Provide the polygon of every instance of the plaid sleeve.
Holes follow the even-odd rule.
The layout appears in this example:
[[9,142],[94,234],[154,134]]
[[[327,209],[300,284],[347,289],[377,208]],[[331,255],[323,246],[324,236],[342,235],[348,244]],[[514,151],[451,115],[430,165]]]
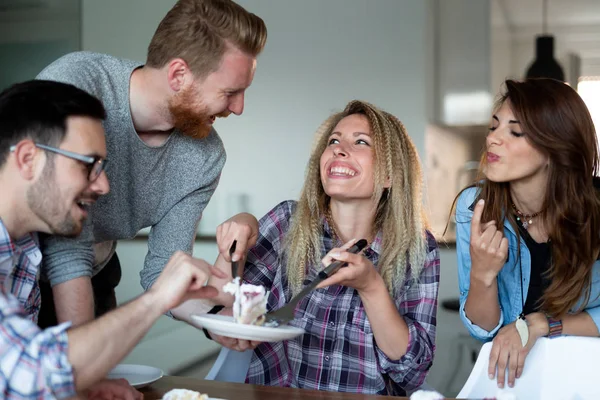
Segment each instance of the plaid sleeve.
[[259,224],[259,232],[257,242],[253,248],[249,250],[244,271],[244,281],[251,284],[265,286],[277,298],[284,294],[280,293],[276,293],[277,289],[273,287],[273,282],[276,274],[280,269],[283,239],[288,230],[291,216],[294,210],[296,202],[292,201],[284,201],[276,206],[260,219]]
[[66,331],[71,323],[67,323],[42,331],[27,318],[18,300],[13,296],[0,294],[0,398],[24,398],[47,399],[72,397],[76,395],[73,371],[72,367],[67,358],[68,344],[68,339]]
[[401,295],[399,310],[407,324],[409,329],[409,340],[406,354],[398,360],[392,360],[376,346],[380,369],[399,386],[406,390],[410,390],[421,386],[432,364],[435,350],[436,319],[440,269],[439,249],[435,240],[428,231],[428,253],[419,280],[415,282],[405,291]]

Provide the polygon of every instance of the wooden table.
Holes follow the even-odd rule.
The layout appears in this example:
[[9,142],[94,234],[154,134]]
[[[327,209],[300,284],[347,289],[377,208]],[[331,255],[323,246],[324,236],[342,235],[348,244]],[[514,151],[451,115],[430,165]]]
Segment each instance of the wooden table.
[[[343,393],[298,389],[224,382],[203,380],[192,378],[169,376],[165,376],[152,384],[139,390],[144,394],[144,400],[150,400],[161,399],[164,394],[170,390],[175,388],[192,390],[209,395],[212,398],[216,398],[230,400],[298,400],[305,399],[312,400],[316,399],[329,400],[389,400],[392,398],[385,396]],[[393,399],[409,399],[405,397],[393,397]]]

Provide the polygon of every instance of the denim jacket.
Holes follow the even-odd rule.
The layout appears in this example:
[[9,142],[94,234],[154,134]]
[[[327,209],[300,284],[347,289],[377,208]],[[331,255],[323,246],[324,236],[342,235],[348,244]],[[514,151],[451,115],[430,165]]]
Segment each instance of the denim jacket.
[[[490,331],[481,328],[467,318],[464,308],[470,285],[470,272],[471,266],[470,249],[470,233],[473,208],[477,193],[477,188],[468,188],[459,197],[456,208],[456,232],[458,267],[458,275],[460,295],[460,318],[470,333],[474,338],[484,341],[492,340],[500,328],[515,321],[523,309],[523,302],[527,297],[530,279],[531,263],[530,252],[522,237],[518,243],[516,233],[508,221],[504,220],[504,234],[509,244],[509,252],[507,261],[498,275],[497,279],[500,310],[500,318],[496,327]],[[584,309],[591,317],[600,331],[600,260],[595,261],[592,272],[590,298]],[[572,308],[571,312],[578,310],[585,299],[582,293],[581,300]],[[518,246],[520,246],[520,261],[517,257]]]

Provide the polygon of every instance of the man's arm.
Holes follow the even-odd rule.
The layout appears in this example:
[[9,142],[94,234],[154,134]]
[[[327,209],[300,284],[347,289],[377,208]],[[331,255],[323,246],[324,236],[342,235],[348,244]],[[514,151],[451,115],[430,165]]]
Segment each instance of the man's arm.
[[157,319],[165,312],[159,305],[159,300],[154,292],[147,292],[129,303],[89,323],[68,331],[69,346],[68,351],[68,358],[72,365],[74,370],[75,385],[78,390],[86,389],[106,375],[124,356],[130,352]]
[[209,265],[182,252],[177,252],[172,256],[152,288],[138,298],[123,306],[118,308],[87,324],[69,331],[69,342],[68,357],[75,371],[75,383],[77,388],[85,389],[95,382],[106,376],[110,369],[124,357],[146,333],[153,323],[167,311],[192,298],[200,298],[213,297],[217,292],[214,287],[203,286],[212,273],[222,277],[222,273]]
[[52,288],[58,323],[70,321],[73,326],[79,326],[94,319],[94,298],[92,285],[90,277],[80,277],[57,285]]
[[87,324],[67,331],[68,323],[42,331],[28,319],[18,300],[12,295],[0,295],[0,364],[4,379],[0,379],[0,393],[17,393],[23,397],[40,397],[40,393],[50,393],[55,397],[62,398],[75,395],[75,391],[83,391],[104,377],[135,345],[161,315],[187,299],[210,297],[216,295],[216,289],[202,286],[211,273],[221,274],[216,269],[205,266],[186,254],[179,252],[170,259],[164,271],[149,291],[131,302]]
[[145,259],[144,266],[140,274],[142,287],[147,290],[153,285],[170,256],[177,251],[182,251],[191,255],[195,240],[197,228],[202,212],[216,188],[218,182],[218,178],[208,186],[190,193],[171,208],[158,223],[152,226],[148,238],[148,252]]
[[[195,170],[194,190],[182,195],[150,230],[148,237],[148,251],[140,277],[140,282],[144,290],[148,290],[153,284],[160,273],[163,269],[166,262],[173,252],[180,251],[192,254],[198,226],[203,213],[207,205],[214,193],[220,181],[221,173],[226,161],[226,154],[223,144],[216,131],[212,129],[210,135],[199,142],[190,155],[191,159],[172,166],[174,172]],[[177,173],[177,179],[188,179],[186,174]]]
[[68,238],[56,236],[40,236],[43,256],[42,267],[42,273],[52,287],[53,296],[57,319],[59,323],[70,321],[76,326],[94,319],[94,299],[91,281],[92,271],[95,260],[95,255],[93,247],[93,237],[91,221],[86,219],[81,234],[76,238]]
[[10,294],[0,293],[0,365],[2,372],[2,379],[0,379],[0,393],[7,397],[13,393],[18,394],[23,398],[49,397],[63,398],[76,395],[76,391],[74,383],[72,367],[66,356],[66,349],[68,345],[68,340],[66,330],[69,324],[64,324],[41,331],[29,318],[17,298]]

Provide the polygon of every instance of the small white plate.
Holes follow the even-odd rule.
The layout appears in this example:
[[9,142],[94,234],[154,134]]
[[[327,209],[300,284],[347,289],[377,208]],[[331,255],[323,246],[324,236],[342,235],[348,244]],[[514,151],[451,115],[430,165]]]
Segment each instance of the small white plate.
[[306,333],[303,329],[287,325],[283,325],[278,327],[270,327],[242,324],[235,322],[232,316],[228,316],[213,314],[204,314],[202,315],[191,315],[192,319],[200,326],[218,335],[239,339],[250,340],[265,342],[273,342],[287,340]]
[[140,365],[124,364],[120,364],[108,373],[107,379],[126,379],[129,383],[129,384],[135,388],[141,388],[160,379],[163,375],[163,371],[155,367]]

